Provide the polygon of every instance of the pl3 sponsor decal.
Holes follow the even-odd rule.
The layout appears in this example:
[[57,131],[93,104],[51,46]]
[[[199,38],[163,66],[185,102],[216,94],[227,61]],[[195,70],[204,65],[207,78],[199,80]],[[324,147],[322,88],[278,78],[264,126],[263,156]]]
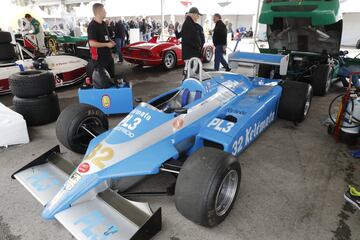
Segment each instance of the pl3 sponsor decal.
[[207,126],[207,127],[212,128],[217,131],[225,133],[229,133],[231,130],[235,125],[235,123],[231,122],[218,118],[214,118]]
[[56,186],[60,186],[61,183],[60,182],[54,175],[47,171],[38,171],[37,173],[27,178],[31,185],[35,190],[39,192],[43,192],[48,190]]
[[109,108],[111,105],[111,99],[109,95],[103,95],[101,99],[102,106],[105,108]]
[[271,112],[266,118],[262,120],[255,123],[251,126],[246,129],[245,134],[240,135],[237,140],[235,140],[232,146],[233,151],[232,152],[233,155],[237,155],[249,144],[259,135],[274,121],[275,117],[275,112]]
[[95,210],[91,211],[85,215],[84,215],[79,218],[74,222],[73,221],[73,225],[80,227],[81,227],[81,231],[86,237],[88,239],[94,240],[99,239],[104,240],[109,238],[119,232],[119,228],[117,226],[110,222],[108,218],[103,214],[99,211]]

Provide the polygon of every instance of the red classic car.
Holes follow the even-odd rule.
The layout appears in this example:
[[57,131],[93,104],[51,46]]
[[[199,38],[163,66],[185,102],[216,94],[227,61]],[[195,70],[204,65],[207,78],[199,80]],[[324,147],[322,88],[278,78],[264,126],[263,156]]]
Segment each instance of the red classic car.
[[[138,42],[131,44],[127,46],[122,49],[123,58],[128,62],[142,66],[157,66],[162,65],[165,69],[169,70],[185,63],[182,58],[181,41],[174,37],[170,37],[165,41],[158,41],[158,36],[155,36],[147,42]],[[210,62],[213,56],[214,49],[212,45],[205,44],[202,51],[202,62]]]

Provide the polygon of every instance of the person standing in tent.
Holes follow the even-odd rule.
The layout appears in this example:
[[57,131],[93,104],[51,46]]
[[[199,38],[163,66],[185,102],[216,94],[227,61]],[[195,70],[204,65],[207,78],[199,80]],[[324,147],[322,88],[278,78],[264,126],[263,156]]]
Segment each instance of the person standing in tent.
[[222,22],[220,14],[216,13],[213,17],[213,21],[215,22],[215,27],[213,31],[213,43],[215,46],[215,54],[214,69],[215,71],[219,71],[220,66],[220,62],[226,70],[227,71],[231,71],[223,55],[226,53],[227,41],[227,30],[226,25]]
[[186,74],[188,67],[188,63],[190,59],[194,57],[201,58],[202,47],[204,43],[203,34],[198,26],[197,21],[202,15],[196,7],[192,7],[187,14],[184,22],[182,28],[181,33],[176,34],[177,38],[181,36],[182,40],[182,56],[185,63],[184,73]]
[[30,23],[32,28],[33,28],[31,32],[35,37],[36,44],[39,52],[43,54],[46,54],[45,39],[44,32],[39,21],[31,16],[29,13],[25,14],[25,19]]
[[93,20],[90,22],[87,30],[91,56],[93,64],[96,64],[106,69],[112,78],[114,75],[114,61],[112,57],[111,49],[115,46],[115,42],[111,40],[106,24],[104,20],[106,16],[106,12],[104,8],[104,5],[96,2],[93,6],[93,10],[94,16]]

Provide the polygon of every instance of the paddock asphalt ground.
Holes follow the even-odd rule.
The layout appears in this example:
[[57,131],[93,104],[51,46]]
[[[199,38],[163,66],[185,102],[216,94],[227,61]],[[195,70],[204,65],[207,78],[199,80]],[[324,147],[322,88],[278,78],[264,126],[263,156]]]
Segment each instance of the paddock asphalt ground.
[[[176,210],[173,197],[150,197],[136,199],[149,202],[153,210],[162,207],[163,229],[153,238],[159,240],[208,240],[212,239],[277,240],[330,240],[360,240],[360,212],[344,201],[343,194],[348,184],[360,185],[360,160],[352,158],[350,152],[354,150],[342,144],[338,144],[327,134],[327,130],[322,124],[327,117],[329,103],[335,96],[344,90],[338,86],[334,86],[326,97],[314,97],[308,118],[298,126],[283,120],[278,120],[239,157],[242,168],[242,178],[240,192],[232,211],[223,223],[211,230],[194,224],[183,217]],[[0,240],[41,240],[56,239],[69,240],[75,238],[57,221],[45,222],[40,215],[42,207],[18,182],[10,178],[12,173],[59,143],[55,135],[55,122],[42,126],[29,128],[31,143],[24,145],[15,146],[0,150]],[[124,73],[133,84],[134,96],[141,97],[146,101],[167,90],[178,86],[182,79],[182,67],[172,71],[162,71],[158,68],[138,69],[124,63],[116,65],[116,71]],[[161,190],[174,180],[171,174],[164,173],[148,178],[133,190]],[[70,104],[78,102],[77,93],[77,85],[57,90],[62,110]],[[82,156],[71,152],[65,148],[61,147],[65,159],[80,161]],[[0,96],[1,103],[11,106],[11,95]],[[113,127],[123,116],[110,117],[110,123]],[[250,74],[252,70],[241,68],[235,72]]]

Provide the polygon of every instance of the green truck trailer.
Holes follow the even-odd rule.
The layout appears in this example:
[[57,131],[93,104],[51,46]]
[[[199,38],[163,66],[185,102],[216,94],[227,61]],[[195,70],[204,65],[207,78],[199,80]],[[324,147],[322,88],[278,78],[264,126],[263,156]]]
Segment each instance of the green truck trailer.
[[[267,39],[269,44],[269,48],[260,48],[260,53],[285,54],[290,54],[288,73],[285,79],[308,82],[313,86],[314,94],[322,96],[326,94],[330,88],[331,84],[337,77],[337,73],[339,65],[337,60],[339,56],[343,25],[342,14],[340,10],[340,5],[339,0],[264,0],[259,20],[260,23],[267,25]],[[262,77],[274,76],[278,75],[278,69],[263,65],[259,65],[258,75]]]

